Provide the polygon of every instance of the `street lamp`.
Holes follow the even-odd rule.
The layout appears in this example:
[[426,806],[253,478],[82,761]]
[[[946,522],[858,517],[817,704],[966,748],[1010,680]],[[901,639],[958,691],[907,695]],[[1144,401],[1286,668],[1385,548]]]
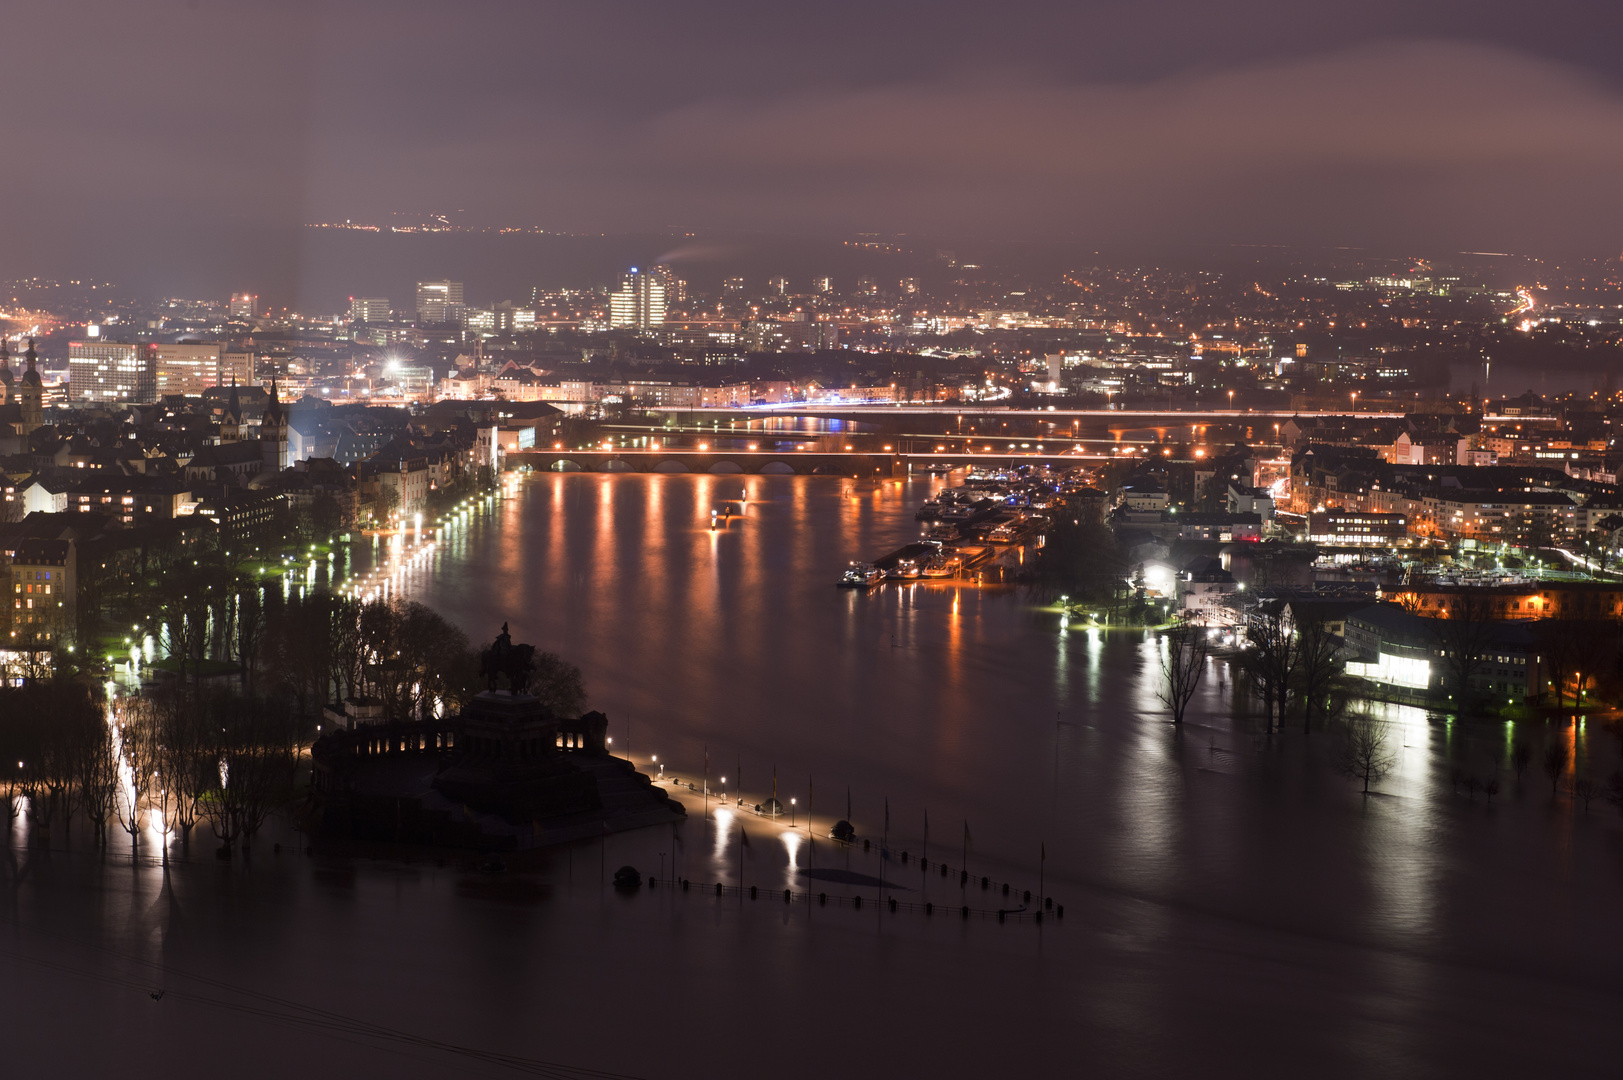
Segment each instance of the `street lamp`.
[[796,799],[791,796],[791,828],[795,827],[795,813]]

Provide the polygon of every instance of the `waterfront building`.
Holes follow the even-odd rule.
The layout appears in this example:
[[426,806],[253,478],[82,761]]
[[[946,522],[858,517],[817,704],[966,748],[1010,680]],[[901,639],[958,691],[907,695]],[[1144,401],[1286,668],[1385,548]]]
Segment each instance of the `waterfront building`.
[[1345,546],[1398,546],[1408,543],[1408,520],[1405,514],[1386,514],[1341,510],[1315,511],[1309,514],[1308,539],[1314,543]]
[[1398,691],[1425,697],[1455,696],[1463,690],[1516,702],[1538,700],[1546,683],[1546,666],[1542,661],[1542,650],[1531,623],[1526,620],[1504,620],[1489,627],[1477,645],[1483,651],[1464,688],[1459,683],[1459,665],[1449,663],[1446,653],[1452,639],[1443,625],[1447,620],[1414,614],[1396,603],[1380,603],[1354,611],[1346,617],[1346,640],[1359,657],[1346,663],[1346,674]]

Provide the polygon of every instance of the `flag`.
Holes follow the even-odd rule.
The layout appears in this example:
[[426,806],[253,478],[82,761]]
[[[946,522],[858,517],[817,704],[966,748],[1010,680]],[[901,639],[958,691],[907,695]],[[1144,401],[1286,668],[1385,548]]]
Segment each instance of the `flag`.
[[964,841],[966,849],[972,844],[972,836],[966,820],[964,824]]
[[888,804],[888,795],[885,799],[884,816],[884,829],[886,834],[888,835],[889,824],[890,820],[890,814]]
[[1041,852],[1040,857],[1041,861],[1045,862],[1046,858],[1046,847],[1044,842],[1040,847]]
[[929,832],[928,821],[928,814],[927,809],[924,812],[924,841],[927,846]]
[[746,851],[750,849],[750,840],[747,831],[742,828],[742,825],[740,831],[742,849]]

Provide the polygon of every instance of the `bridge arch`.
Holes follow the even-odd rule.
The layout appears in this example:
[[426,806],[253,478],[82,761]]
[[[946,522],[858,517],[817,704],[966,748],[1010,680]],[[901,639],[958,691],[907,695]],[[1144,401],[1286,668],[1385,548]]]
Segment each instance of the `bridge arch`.
[[744,473],[744,469],[738,462],[724,459],[715,462],[709,467],[708,472],[719,475],[735,475]]
[[783,461],[769,461],[760,466],[758,473],[765,475],[793,475],[797,472],[791,465]]
[[577,472],[584,471],[582,466],[577,462],[571,459],[565,458],[560,458],[554,462],[548,467],[549,471],[560,472]]
[[599,464],[598,471],[612,473],[618,473],[634,471],[630,463],[621,458],[608,458]]
[[680,473],[687,473],[691,471],[685,462],[673,459],[661,460],[652,470],[657,473],[675,474]]

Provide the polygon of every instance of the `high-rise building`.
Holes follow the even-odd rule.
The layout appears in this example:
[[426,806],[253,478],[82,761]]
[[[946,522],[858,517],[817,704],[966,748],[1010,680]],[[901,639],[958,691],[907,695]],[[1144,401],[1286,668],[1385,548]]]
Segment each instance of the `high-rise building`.
[[156,345],[132,344],[93,340],[69,342],[69,397],[76,403],[149,403],[156,400]]
[[899,284],[901,293],[908,296],[918,295],[919,291],[918,279],[911,277],[901,279]]
[[225,386],[234,382],[243,385],[257,385],[255,369],[255,355],[252,351],[225,346],[222,350],[220,358],[218,385]]
[[877,294],[878,290],[877,279],[870,277],[858,277],[856,292],[861,295],[872,295]]
[[157,396],[172,395],[200,396],[203,391],[220,383],[220,364],[222,348],[219,343],[191,344],[160,344],[153,346],[155,362]]
[[463,282],[445,281],[417,282],[415,308],[419,322],[425,324],[435,324],[455,322],[460,323],[464,308],[464,287]]
[[816,293],[827,294],[833,292],[832,279],[827,276],[823,276],[814,279],[813,286]]
[[233,294],[229,302],[229,316],[233,319],[251,319],[257,316],[258,308],[258,299],[257,295],[245,293]]
[[787,279],[781,276],[769,279],[768,283],[769,293],[781,297],[787,295],[789,290],[789,283]]
[[390,321],[390,308],[388,299],[379,297],[350,297],[350,323],[369,324],[380,324]]
[[639,330],[647,330],[664,324],[666,304],[666,290],[660,274],[651,271],[640,271],[635,267],[622,278],[620,289],[610,296],[610,328],[633,328]]
[[736,297],[740,296],[744,293],[746,286],[745,278],[741,277],[729,277],[724,280],[723,287],[723,293],[730,297]]

